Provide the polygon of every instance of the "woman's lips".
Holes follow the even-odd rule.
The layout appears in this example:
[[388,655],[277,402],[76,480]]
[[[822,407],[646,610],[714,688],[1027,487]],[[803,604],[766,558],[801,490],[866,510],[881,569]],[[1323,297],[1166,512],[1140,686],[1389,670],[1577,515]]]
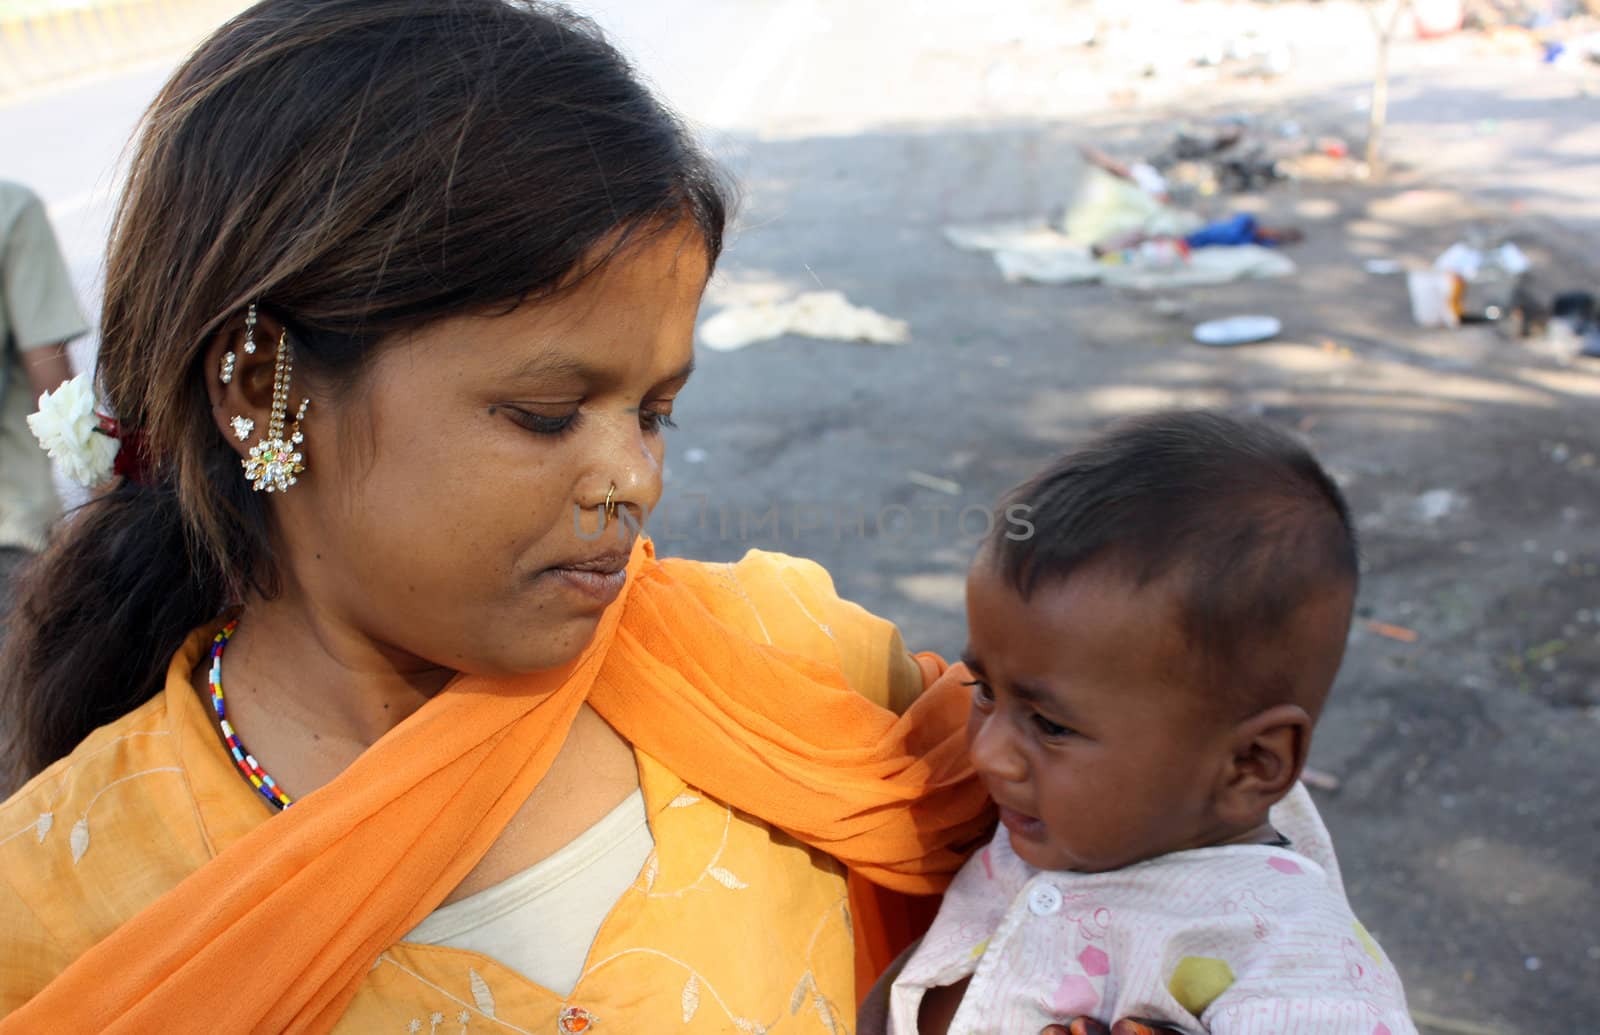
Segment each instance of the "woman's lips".
[[612,571],[593,570],[573,568],[552,568],[545,572],[559,583],[581,595],[602,604],[609,604],[618,597],[626,583],[627,573],[625,568]]

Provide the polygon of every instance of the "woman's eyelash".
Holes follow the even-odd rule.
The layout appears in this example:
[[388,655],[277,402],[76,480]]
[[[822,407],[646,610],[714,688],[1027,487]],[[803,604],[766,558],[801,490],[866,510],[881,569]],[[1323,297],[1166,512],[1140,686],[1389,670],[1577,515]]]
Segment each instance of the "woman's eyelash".
[[[540,435],[559,435],[572,429],[579,417],[577,412],[559,417],[550,417],[513,407],[496,407],[490,412],[505,412],[514,422],[527,429]],[[640,411],[640,425],[646,431],[652,433],[678,427],[669,413],[656,411]]]
[[642,410],[640,414],[640,421],[645,430],[653,432],[665,429],[672,429],[677,427],[676,423],[668,412]]
[[575,412],[559,417],[550,417],[513,407],[492,407],[491,412],[503,411],[516,423],[530,431],[543,435],[558,435],[570,430],[576,424],[579,414]]

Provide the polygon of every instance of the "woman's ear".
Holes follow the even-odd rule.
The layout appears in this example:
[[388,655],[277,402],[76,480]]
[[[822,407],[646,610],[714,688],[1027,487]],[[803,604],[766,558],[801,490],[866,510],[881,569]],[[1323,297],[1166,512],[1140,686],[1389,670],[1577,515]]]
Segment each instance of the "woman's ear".
[[[214,424],[241,458],[248,454],[250,446],[263,436],[269,420],[273,393],[275,362],[284,326],[268,314],[260,313],[252,328],[247,329],[247,316],[241,312],[223,324],[208,343],[203,359],[202,375],[205,379]],[[246,341],[254,341],[254,352],[246,351]]]
[[1298,705],[1280,704],[1255,714],[1238,724],[1231,737],[1231,758],[1225,770],[1216,803],[1218,818],[1231,826],[1254,826],[1265,820],[1268,809],[1290,791],[1304,766],[1314,725],[1307,711]]

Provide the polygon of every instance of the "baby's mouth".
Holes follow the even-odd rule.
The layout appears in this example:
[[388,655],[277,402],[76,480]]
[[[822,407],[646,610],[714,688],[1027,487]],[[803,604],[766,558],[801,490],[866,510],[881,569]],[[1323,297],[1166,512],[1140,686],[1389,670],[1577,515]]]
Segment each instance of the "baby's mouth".
[[999,818],[1002,825],[1013,835],[1032,841],[1044,840],[1046,832],[1042,819],[1015,810],[1003,805],[999,805]]

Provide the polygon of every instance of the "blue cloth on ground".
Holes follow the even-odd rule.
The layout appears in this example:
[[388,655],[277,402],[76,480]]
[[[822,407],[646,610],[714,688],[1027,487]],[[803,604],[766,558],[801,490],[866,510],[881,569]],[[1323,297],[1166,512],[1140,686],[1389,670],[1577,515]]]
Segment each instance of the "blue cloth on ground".
[[1234,246],[1248,244],[1264,244],[1271,246],[1273,242],[1258,240],[1258,222],[1255,216],[1247,213],[1240,213],[1222,221],[1209,224],[1186,236],[1185,240],[1191,249],[1212,246]]

